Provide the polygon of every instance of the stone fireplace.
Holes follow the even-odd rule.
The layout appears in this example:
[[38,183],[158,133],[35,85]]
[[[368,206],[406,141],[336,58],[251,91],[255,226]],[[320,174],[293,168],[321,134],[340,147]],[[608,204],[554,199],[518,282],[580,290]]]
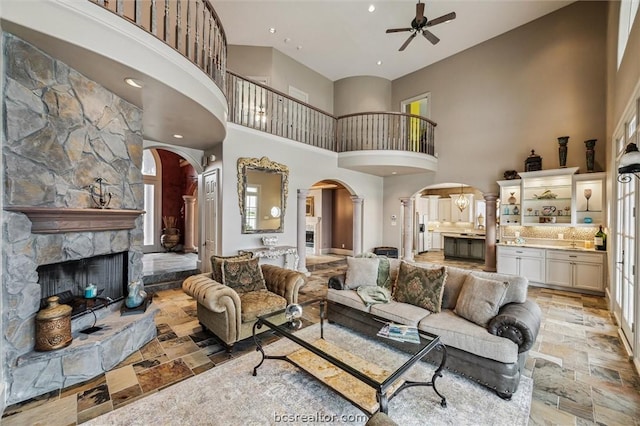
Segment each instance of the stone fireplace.
[[[142,111],[77,72],[15,36],[5,33],[5,93],[3,107],[6,124],[2,143],[4,189],[2,220],[2,334],[1,339],[2,375],[7,404],[13,403],[87,380],[112,368],[155,336],[154,305],[143,314],[120,316],[119,302],[92,312],[96,315],[80,315],[72,320],[73,343],[66,348],[47,352],[34,352],[35,320],[43,294],[38,274],[54,263],[81,262],[101,256],[123,254],[125,282],[142,279],[142,232],[143,185],[141,168],[142,158]],[[100,177],[113,197],[109,209],[95,209],[88,188]],[[101,331],[90,335],[79,333],[94,323],[104,326]],[[70,286],[77,292],[85,278],[73,277]]]

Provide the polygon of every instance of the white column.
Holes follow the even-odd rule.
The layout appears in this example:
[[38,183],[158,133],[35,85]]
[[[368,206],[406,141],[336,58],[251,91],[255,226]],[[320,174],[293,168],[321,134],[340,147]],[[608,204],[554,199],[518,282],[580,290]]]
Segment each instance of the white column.
[[362,253],[362,230],[363,226],[362,221],[362,211],[363,199],[356,196],[351,196],[353,204],[353,243],[352,241],[353,249],[353,254],[354,256],[358,255]]
[[306,199],[310,191],[306,189],[298,189],[297,194],[297,239],[298,263],[298,271],[307,274],[305,275],[310,275],[310,274],[306,267]]
[[195,205],[196,197],[188,195],[182,195],[185,205],[185,224],[184,247],[184,252],[193,252],[197,251],[197,247],[194,245],[195,227]]
[[413,252],[413,241],[412,232],[413,218],[411,214],[413,200],[408,197],[400,199],[402,206],[403,239],[403,252],[402,259],[408,261],[414,261]]
[[497,270],[496,265],[496,211],[498,194],[487,193],[483,195],[486,202],[485,225],[485,264],[484,271],[490,272],[494,272]]

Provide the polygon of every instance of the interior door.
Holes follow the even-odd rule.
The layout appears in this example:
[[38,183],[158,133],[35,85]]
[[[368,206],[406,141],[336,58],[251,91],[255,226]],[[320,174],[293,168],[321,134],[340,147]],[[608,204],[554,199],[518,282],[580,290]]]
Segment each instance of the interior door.
[[209,260],[213,254],[217,254],[218,217],[217,213],[218,195],[218,170],[213,170],[215,171],[203,173],[204,189],[204,210],[202,218],[203,223],[204,235],[202,266],[203,272],[208,272],[212,269]]

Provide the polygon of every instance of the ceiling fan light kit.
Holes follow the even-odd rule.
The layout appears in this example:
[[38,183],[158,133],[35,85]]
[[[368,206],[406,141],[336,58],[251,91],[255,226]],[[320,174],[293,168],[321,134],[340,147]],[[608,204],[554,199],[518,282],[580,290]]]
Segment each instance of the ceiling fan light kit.
[[416,36],[419,33],[434,45],[438,43],[440,40],[437,36],[427,29],[427,27],[431,27],[443,23],[448,22],[456,18],[455,12],[449,13],[437,18],[430,20],[424,15],[425,4],[419,1],[416,5],[416,16],[411,22],[411,27],[387,29],[385,33],[406,32],[411,32],[411,34],[405,42],[400,46],[399,51],[403,51]]

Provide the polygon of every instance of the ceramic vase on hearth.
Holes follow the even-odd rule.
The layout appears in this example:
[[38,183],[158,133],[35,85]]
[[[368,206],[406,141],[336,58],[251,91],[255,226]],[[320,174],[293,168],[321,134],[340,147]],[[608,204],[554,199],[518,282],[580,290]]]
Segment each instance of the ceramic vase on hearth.
[[561,136],[563,137],[558,137],[559,149],[559,160],[560,168],[564,168],[566,167],[567,155],[568,148],[567,147],[569,136]]
[[164,247],[166,251],[169,251],[175,247],[179,243],[180,239],[180,230],[177,228],[164,228],[161,237],[161,243],[162,247]]
[[143,282],[139,280],[140,281],[133,281],[128,284],[128,294],[125,300],[125,304],[127,308],[135,308],[141,305],[144,301],[147,295],[143,288],[144,287]]

